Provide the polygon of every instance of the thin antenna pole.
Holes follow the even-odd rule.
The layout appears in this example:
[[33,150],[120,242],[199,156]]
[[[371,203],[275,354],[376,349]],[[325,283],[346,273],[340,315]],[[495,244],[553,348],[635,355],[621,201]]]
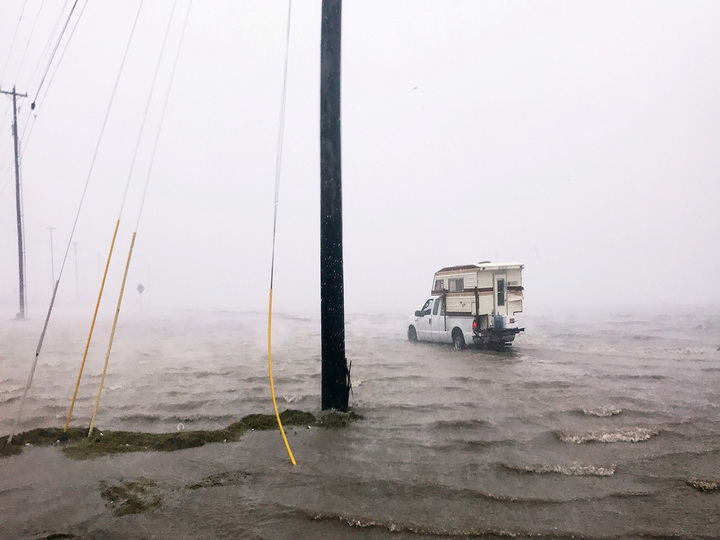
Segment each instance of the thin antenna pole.
[[341,16],[342,0],[322,0],[321,50],[321,101],[320,106],[321,128],[321,329],[322,351],[322,410],[333,409],[344,411],[348,409],[350,379],[345,350],[344,307],[344,288],[342,234],[341,144],[340,97],[341,43]]
[[79,296],[79,288],[78,269],[77,248],[78,242],[73,242],[74,253],[75,271],[76,296],[77,299]]
[[18,94],[14,86],[12,92],[4,91],[0,89],[0,93],[12,95],[13,103],[13,130],[14,148],[16,191],[16,206],[17,224],[18,246],[19,286],[19,312],[16,317],[19,319],[25,319],[26,310],[25,259],[24,254],[24,246],[21,195],[20,164],[20,160],[17,118],[17,96],[27,97],[27,94]]
[[54,285],[56,280],[55,279],[54,258],[53,239],[53,232],[55,229],[55,227],[48,227],[47,230],[49,230],[50,234],[50,247],[51,261],[52,283],[51,281],[53,287]]

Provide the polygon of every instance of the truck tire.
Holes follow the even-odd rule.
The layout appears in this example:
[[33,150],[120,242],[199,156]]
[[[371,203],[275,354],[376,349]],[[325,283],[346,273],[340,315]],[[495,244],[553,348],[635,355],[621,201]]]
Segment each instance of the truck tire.
[[452,333],[453,342],[453,346],[455,350],[464,350],[466,345],[465,340],[463,334],[461,330],[457,328],[455,328]]
[[408,339],[409,341],[414,343],[418,341],[416,330],[414,326],[409,326],[408,331]]

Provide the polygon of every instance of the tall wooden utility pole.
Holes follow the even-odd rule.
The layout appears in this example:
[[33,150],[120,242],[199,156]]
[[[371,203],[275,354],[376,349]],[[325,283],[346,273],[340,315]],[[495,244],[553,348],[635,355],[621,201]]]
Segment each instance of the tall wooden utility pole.
[[0,93],[13,96],[13,129],[16,185],[16,208],[18,239],[19,288],[19,311],[16,318],[25,319],[26,290],[25,279],[25,258],[24,241],[23,237],[20,170],[18,129],[17,118],[17,96],[27,97],[27,94],[18,94],[13,86],[12,92],[4,91],[0,88]]
[[321,51],[321,102],[320,106],[321,126],[321,314],[322,364],[322,410],[333,409],[344,411],[348,410],[350,375],[345,355],[344,290],[342,231],[340,84],[341,52],[341,14],[342,0],[322,0]]

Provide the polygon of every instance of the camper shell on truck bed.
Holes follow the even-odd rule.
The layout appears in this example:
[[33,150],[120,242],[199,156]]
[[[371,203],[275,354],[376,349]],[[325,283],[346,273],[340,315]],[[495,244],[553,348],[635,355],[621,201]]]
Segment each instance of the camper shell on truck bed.
[[523,264],[484,261],[477,264],[445,267],[435,273],[430,297],[425,303],[409,320],[408,337],[411,341],[429,341],[453,343],[456,348],[464,348],[466,343],[495,348],[502,348],[511,344],[516,334],[524,330],[518,326],[517,314],[523,310],[523,293],[522,276]]
[[474,265],[453,266],[444,268],[435,273],[431,295],[445,295],[447,315],[512,315],[523,311],[522,263],[498,263],[482,262]]

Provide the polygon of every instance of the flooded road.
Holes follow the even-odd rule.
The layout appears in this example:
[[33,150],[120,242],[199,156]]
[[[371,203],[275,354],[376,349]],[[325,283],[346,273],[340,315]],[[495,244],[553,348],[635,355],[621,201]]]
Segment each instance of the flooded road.
[[[134,453],[73,462],[54,447],[27,447],[21,455],[0,459],[0,537],[37,539],[62,534],[77,538],[376,538],[453,537],[716,538],[720,532],[720,315],[611,315],[574,323],[544,318],[525,318],[526,332],[518,336],[511,351],[497,353],[407,342],[405,320],[400,316],[348,316],[347,354],[352,363],[352,406],[364,419],[338,430],[292,426],[287,435],[299,465],[290,466],[278,431],[248,432],[238,441],[167,453]],[[223,312],[148,312],[125,319],[118,330],[97,423],[103,429],[161,432],[222,428],[250,413],[271,413],[266,360],[264,315]],[[88,321],[72,317],[52,322],[20,429],[63,425],[82,354]],[[279,315],[275,320],[274,364],[279,406],[320,414],[320,321]],[[1,321],[0,326],[0,434],[10,432],[36,344],[40,322]],[[141,478],[152,480],[159,504],[142,513],[116,516],[101,494],[101,485]],[[88,424],[104,355],[107,320],[98,327],[74,413],[73,427]],[[215,481],[190,488],[210,476]]]

